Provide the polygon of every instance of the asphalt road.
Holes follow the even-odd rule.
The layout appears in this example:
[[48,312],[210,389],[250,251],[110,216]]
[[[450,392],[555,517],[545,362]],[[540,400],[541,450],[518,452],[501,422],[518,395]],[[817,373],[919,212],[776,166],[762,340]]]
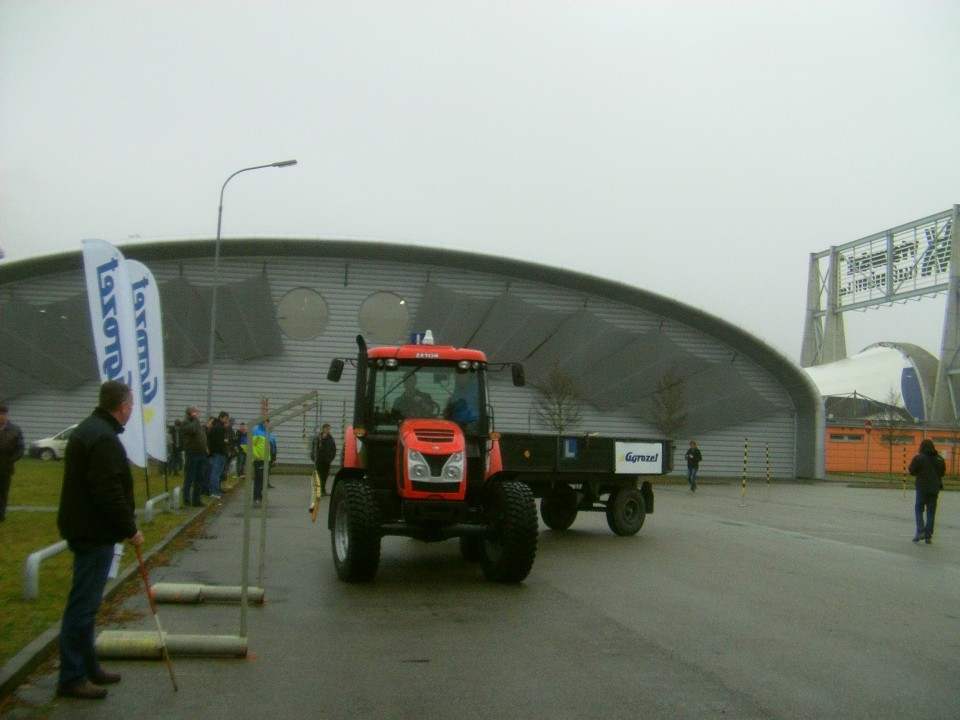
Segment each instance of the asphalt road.
[[[324,522],[310,523],[306,509],[307,479],[280,477],[268,498],[264,586],[267,602],[247,613],[250,654],[242,660],[173,658],[180,689],[174,693],[162,661],[110,661],[107,666],[125,677],[104,702],[51,701],[56,677],[51,673],[22,695],[50,718],[325,718],[335,719],[610,718],[808,718],[955,720],[960,716],[960,495],[943,493],[933,545],[912,544],[912,491],[852,489],[839,484],[751,486],[744,497],[739,484],[702,486],[695,496],[680,486],[657,486],[656,510],[636,538],[615,538],[601,514],[583,514],[566,533],[541,529],[538,558],[528,581],[516,587],[487,583],[478,566],[462,562],[456,540],[429,546],[409,539],[385,538],[380,571],[372,585],[347,585],[335,579]],[[208,522],[206,536],[150,574],[153,582],[240,584],[243,500],[236,495]],[[160,605],[160,617],[168,634],[239,634],[240,610],[234,604]],[[142,592],[125,602],[139,616],[126,629],[156,630]],[[259,523],[253,522],[251,581],[259,580]]]

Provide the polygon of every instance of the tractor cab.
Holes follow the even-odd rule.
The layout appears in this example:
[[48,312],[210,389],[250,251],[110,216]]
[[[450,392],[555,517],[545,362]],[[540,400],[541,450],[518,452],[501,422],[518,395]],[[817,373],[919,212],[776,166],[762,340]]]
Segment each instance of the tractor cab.
[[[403,501],[465,501],[471,488],[479,492],[485,476],[491,426],[486,380],[487,362],[485,354],[478,350],[433,344],[429,331],[424,343],[368,348],[362,337],[358,336],[353,424],[348,430],[344,450],[344,467],[362,470],[369,483]],[[327,379],[338,381],[345,363],[334,359]],[[403,503],[402,512],[408,515],[416,510],[415,504]]]

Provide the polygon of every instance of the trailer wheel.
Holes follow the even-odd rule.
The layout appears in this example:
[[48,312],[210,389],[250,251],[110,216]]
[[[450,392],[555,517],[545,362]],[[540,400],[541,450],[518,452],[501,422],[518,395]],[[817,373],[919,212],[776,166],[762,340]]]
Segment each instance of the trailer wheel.
[[494,482],[487,488],[485,500],[487,520],[489,524],[480,561],[485,576],[492,581],[502,583],[518,583],[524,580],[532,568],[537,550],[538,528],[535,499],[529,486],[517,481]]
[[372,580],[378,569],[381,548],[380,517],[379,508],[373,491],[366,483],[353,480],[347,480],[336,484],[332,500],[331,542],[335,567],[338,577],[345,582],[366,582]]
[[617,536],[628,536],[635,535],[643,527],[646,511],[645,501],[639,490],[631,486],[624,486],[612,494],[607,504],[606,514],[609,527]]
[[553,530],[562,531],[569,529],[578,515],[576,492],[571,486],[563,485],[550,491],[542,497],[540,504],[540,514],[545,524]]

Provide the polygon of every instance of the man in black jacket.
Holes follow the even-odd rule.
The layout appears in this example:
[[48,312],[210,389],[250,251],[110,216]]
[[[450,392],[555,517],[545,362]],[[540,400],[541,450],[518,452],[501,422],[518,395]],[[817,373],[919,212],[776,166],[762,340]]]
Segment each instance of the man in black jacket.
[[207,442],[209,450],[209,460],[208,493],[214,500],[221,500],[221,482],[229,451],[229,438],[225,424],[225,420],[229,419],[229,413],[221,411],[218,417],[213,419],[207,435]]
[[125,540],[139,548],[145,540],[136,525],[133,480],[125,449],[118,438],[134,409],[131,389],[122,382],[111,380],[101,385],[98,405],[90,416],[80,423],[69,439],[65,453],[64,477],[57,520],[58,527],[74,556],[72,584],[63,617],[59,639],[60,649],[58,696],[85,699],[101,699],[107,695],[102,686],[119,682],[120,675],[103,670],[97,661],[94,646],[94,625],[108,577],[115,544]]
[[336,444],[331,434],[331,424],[324,423],[321,429],[321,433],[314,438],[311,450],[311,457],[315,463],[315,467],[320,481],[320,496],[326,495],[325,487],[331,465],[336,456]]
[[0,401],[0,522],[4,522],[12,476],[14,472],[14,463],[23,456],[25,449],[23,434],[19,427],[8,420],[8,408],[5,402]]
[[[925,439],[920,443],[919,452],[912,460],[908,469],[910,474],[915,476],[915,510],[916,532],[912,542],[918,542],[922,539],[931,545],[939,492],[942,488],[942,478],[946,470],[945,462],[936,449],[934,443],[929,439]],[[927,517],[924,523],[924,509]]]

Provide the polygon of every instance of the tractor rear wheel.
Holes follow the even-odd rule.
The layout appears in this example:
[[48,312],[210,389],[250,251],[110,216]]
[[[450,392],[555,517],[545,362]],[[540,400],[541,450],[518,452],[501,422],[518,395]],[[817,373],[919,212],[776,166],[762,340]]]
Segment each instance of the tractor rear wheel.
[[347,582],[366,582],[372,580],[378,569],[381,548],[380,513],[376,498],[371,488],[364,481],[347,480],[337,483],[332,499],[331,543],[336,572],[340,579]]
[[485,501],[488,529],[480,562],[485,576],[492,581],[502,583],[518,583],[524,580],[532,568],[537,550],[538,528],[535,499],[529,486],[517,481],[492,482],[486,491]]

